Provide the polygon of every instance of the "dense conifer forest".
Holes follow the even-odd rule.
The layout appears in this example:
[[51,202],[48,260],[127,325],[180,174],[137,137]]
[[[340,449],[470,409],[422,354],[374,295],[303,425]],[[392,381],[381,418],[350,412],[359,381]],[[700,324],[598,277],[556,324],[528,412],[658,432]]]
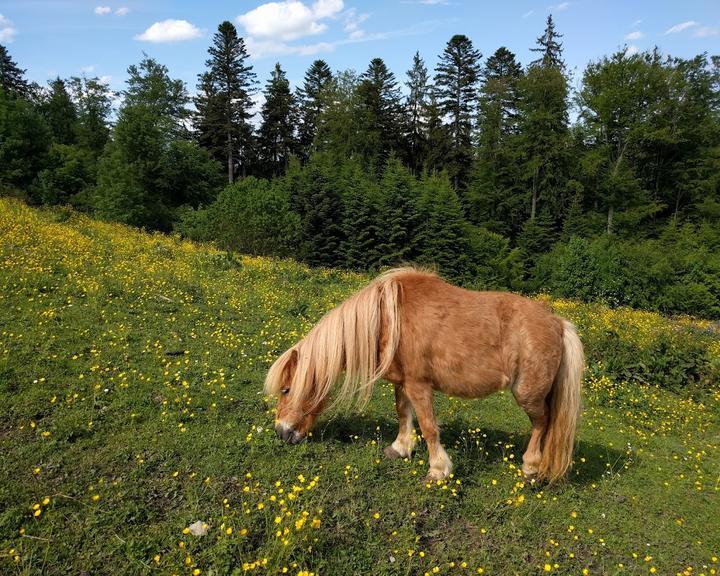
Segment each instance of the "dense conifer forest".
[[[125,90],[116,95],[97,77],[56,78],[43,87],[27,81],[20,64],[0,45],[0,194],[23,197],[31,204],[68,205],[101,218],[214,242],[231,251],[296,258],[311,265],[373,270],[409,261],[434,267],[448,278],[474,288],[512,289],[713,318],[720,317],[720,57],[702,54],[687,60],[655,51],[635,53],[625,49],[590,63],[572,82],[564,61],[562,37],[550,16],[533,46],[534,60],[522,64],[505,46],[487,54],[464,34],[451,37],[432,70],[419,52],[398,75],[375,57],[364,71],[333,71],[323,59],[312,62],[301,86],[291,87],[279,62],[263,85],[255,75],[244,41],[230,21],[220,24],[207,51],[206,68],[198,73],[196,96],[161,63],[147,56],[129,67]],[[253,111],[253,95],[264,94],[261,111]]]

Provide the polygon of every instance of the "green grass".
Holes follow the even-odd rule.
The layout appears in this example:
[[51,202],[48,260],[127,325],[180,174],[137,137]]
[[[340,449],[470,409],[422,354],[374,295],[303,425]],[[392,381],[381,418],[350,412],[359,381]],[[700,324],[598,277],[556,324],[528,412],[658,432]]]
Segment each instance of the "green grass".
[[[517,467],[530,431],[527,418],[506,393],[475,402],[436,397],[443,439],[457,470],[448,483],[424,485],[427,453],[423,445],[410,461],[386,461],[381,451],[396,435],[392,388],[382,383],[365,413],[322,418],[309,442],[294,447],[282,445],[272,430],[272,403],[261,395],[263,376],[275,356],[300,337],[323,313],[367,281],[367,277],[330,270],[313,271],[291,262],[229,256],[214,249],[93,221],[68,212],[34,211],[12,201],[0,201],[0,488],[0,573],[5,574],[250,574],[313,572],[323,574],[546,574],[650,574],[715,574],[720,567],[720,397],[717,381],[704,379],[702,389],[679,395],[656,386],[612,380],[595,360],[589,370],[575,466],[568,482],[542,491],[523,484]],[[586,319],[579,326],[587,335],[608,318],[626,314],[628,330],[640,322],[633,312],[610,311],[559,302],[564,313]],[[207,523],[207,535],[194,536],[183,531],[197,520]],[[717,338],[699,323],[710,348],[717,352]],[[681,325],[655,317],[671,333]]]

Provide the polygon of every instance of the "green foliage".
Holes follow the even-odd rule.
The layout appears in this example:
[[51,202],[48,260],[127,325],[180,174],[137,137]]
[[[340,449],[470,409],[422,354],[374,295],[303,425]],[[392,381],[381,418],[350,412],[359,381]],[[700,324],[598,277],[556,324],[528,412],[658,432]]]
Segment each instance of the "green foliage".
[[4,188],[13,188],[27,191],[36,180],[39,171],[43,169],[47,163],[49,149],[50,133],[46,123],[40,114],[28,102],[8,95],[4,90],[0,88],[0,185]]
[[263,255],[288,255],[297,241],[299,224],[297,216],[289,210],[288,197],[282,188],[266,180],[247,177],[223,189],[218,196],[216,201],[206,208],[191,212],[186,211],[177,228],[180,232],[195,239],[213,239],[223,248],[244,253]]
[[48,159],[48,167],[41,171],[39,175],[39,201],[48,204],[61,204],[73,201],[75,196],[84,192],[94,186],[96,177],[96,160],[90,151],[73,145],[54,143],[50,147]]

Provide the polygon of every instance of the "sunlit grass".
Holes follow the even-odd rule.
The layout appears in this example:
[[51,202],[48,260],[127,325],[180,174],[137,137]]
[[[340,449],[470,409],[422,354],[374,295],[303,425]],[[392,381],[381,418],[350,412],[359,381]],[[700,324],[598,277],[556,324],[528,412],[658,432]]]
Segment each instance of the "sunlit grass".
[[[36,211],[6,199],[0,202],[0,505],[0,574],[111,574],[451,574],[718,574],[720,550],[720,394],[710,368],[691,389],[676,394],[653,383],[610,378],[603,364],[604,350],[589,350],[592,361],[584,389],[584,411],[574,469],[567,484],[544,490],[524,484],[519,467],[529,430],[528,420],[506,392],[478,402],[437,397],[443,440],[457,468],[447,483],[423,484],[428,457],[423,446],[412,459],[389,462],[381,454],[396,432],[392,387],[382,383],[365,413],[323,418],[309,442],[293,448],[279,444],[272,430],[272,404],[260,394],[265,370],[278,353],[300,338],[323,313],[368,281],[366,276],[330,270],[310,270],[293,262],[235,256],[167,236],[143,234],[121,226],[96,222],[69,212]],[[586,342],[598,342],[609,331],[640,351],[662,333],[672,342],[694,337],[710,364],[720,368],[720,346],[711,323],[553,300],[551,306],[576,322]]]

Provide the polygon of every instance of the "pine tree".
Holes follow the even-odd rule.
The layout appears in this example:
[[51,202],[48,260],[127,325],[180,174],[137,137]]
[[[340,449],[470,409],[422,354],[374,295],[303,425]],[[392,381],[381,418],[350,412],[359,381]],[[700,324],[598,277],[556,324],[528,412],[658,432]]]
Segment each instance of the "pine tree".
[[299,119],[298,138],[301,157],[307,161],[314,149],[313,145],[316,137],[318,120],[326,102],[325,95],[331,86],[333,78],[332,73],[327,63],[323,60],[315,60],[305,74],[303,87],[298,89],[296,99],[299,103]]
[[424,164],[427,151],[427,144],[426,131],[427,125],[425,116],[430,88],[428,84],[429,79],[427,67],[417,51],[413,58],[413,64],[411,69],[407,71],[407,80],[405,84],[409,91],[406,102],[407,125],[408,161],[412,171],[416,174],[420,172]]
[[199,142],[219,160],[227,164],[228,181],[232,183],[238,170],[243,176],[247,171],[247,166],[251,161],[253,145],[253,128],[250,122],[252,102],[256,80],[251,65],[245,65],[248,56],[243,38],[238,36],[235,26],[231,22],[225,21],[218,26],[218,31],[213,37],[213,45],[207,50],[211,57],[206,61],[207,71],[199,75],[198,95],[195,99],[196,110],[195,125]]
[[50,93],[41,107],[41,111],[52,133],[54,141],[60,144],[73,144],[77,138],[76,128],[77,118],[77,113],[74,105],[68,92],[64,81],[58,77],[54,80],[50,82]]
[[358,92],[361,108],[361,124],[363,132],[367,135],[364,153],[365,158],[377,166],[382,166],[391,152],[397,152],[403,150],[402,108],[400,91],[394,75],[387,67],[383,60],[379,58],[374,58],[367,69],[360,77]]
[[27,98],[30,88],[24,77],[25,70],[19,68],[12,59],[5,46],[0,44],[0,88],[9,95],[22,98]]
[[452,142],[447,168],[456,190],[464,190],[467,182],[473,154],[472,145],[472,131],[477,101],[477,85],[480,78],[480,63],[481,53],[474,48],[470,39],[463,35],[455,35],[449,40],[436,68],[435,83],[440,106],[444,115],[450,116],[449,128]]
[[262,122],[259,132],[263,169],[264,173],[270,176],[276,176],[284,172],[287,167],[290,156],[295,149],[296,141],[295,137],[296,113],[294,98],[290,90],[289,83],[279,63],[277,63],[266,86],[265,95],[265,101],[262,107]]

